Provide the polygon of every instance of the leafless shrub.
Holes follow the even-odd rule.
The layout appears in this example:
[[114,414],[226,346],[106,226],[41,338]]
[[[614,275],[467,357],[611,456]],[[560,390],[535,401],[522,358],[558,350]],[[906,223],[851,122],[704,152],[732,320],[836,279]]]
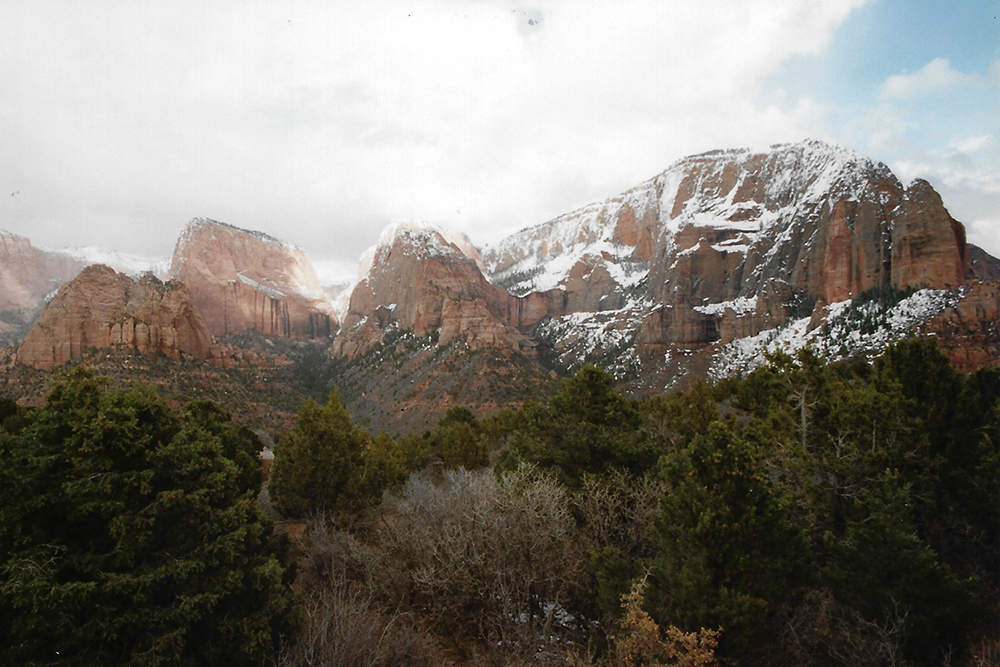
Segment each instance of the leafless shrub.
[[405,664],[415,667],[445,665],[447,661],[430,637],[416,628],[409,618],[397,612],[388,613],[377,608],[368,593],[343,581],[337,581],[312,594],[307,601],[305,624],[301,634],[282,656],[280,667],[388,667]]
[[983,639],[976,644],[972,652],[972,658],[969,663],[972,667],[1000,667],[1000,640],[995,639]]
[[880,621],[867,620],[855,610],[840,608],[829,591],[815,591],[788,617],[785,629],[781,636],[780,651],[786,656],[786,662],[803,667],[811,665],[832,663],[855,667],[904,667],[910,663],[903,658],[902,651],[908,627],[908,608],[899,604],[885,613]]
[[663,484],[654,474],[636,477],[624,471],[616,471],[604,477],[588,475],[583,478],[582,489],[574,498],[574,504],[581,520],[584,539],[589,546],[596,547],[609,545],[617,547],[623,554],[646,555],[651,549],[649,541],[649,524],[659,505],[659,499],[664,492]]
[[361,585],[373,595],[379,592],[372,589],[371,572],[377,568],[382,555],[378,545],[361,540],[353,533],[338,526],[331,516],[319,512],[308,521],[302,542],[302,553],[298,560],[299,569],[296,581],[301,588],[308,590],[330,585],[334,582],[354,582]]
[[399,497],[387,497],[384,506],[387,514],[376,539],[389,556],[384,566],[408,574],[408,587],[405,596],[413,609],[444,635],[479,639],[498,649],[489,654],[507,662],[515,656],[541,660],[550,655],[564,655],[559,641],[574,633],[577,623],[565,610],[580,593],[586,575],[585,560],[563,488],[527,465],[498,479],[491,471],[449,470],[437,485],[423,476],[413,476]]

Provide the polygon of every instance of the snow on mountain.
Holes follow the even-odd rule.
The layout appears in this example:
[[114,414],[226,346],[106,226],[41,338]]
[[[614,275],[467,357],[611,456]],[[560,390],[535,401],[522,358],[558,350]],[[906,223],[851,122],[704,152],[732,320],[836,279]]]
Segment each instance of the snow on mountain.
[[482,259],[478,250],[464,233],[452,231],[430,222],[412,219],[393,219],[382,231],[377,242],[364,251],[359,260],[356,279],[338,294],[332,301],[333,311],[339,322],[344,321],[350,305],[350,298],[357,284],[368,279],[379,251],[390,248],[399,237],[406,236],[411,238],[413,246],[429,256],[446,256],[457,252],[472,260],[483,270]]
[[789,321],[784,325],[733,341],[721,347],[713,356],[709,377],[716,380],[730,375],[746,373],[766,363],[765,354],[779,352],[792,354],[809,345],[819,354],[832,361],[860,355],[869,359],[879,356],[889,344],[920,333],[920,327],[933,317],[958,304],[964,294],[962,289],[952,291],[925,289],[917,291],[894,304],[878,300],[848,300],[831,304],[824,308],[825,319],[822,326],[811,327],[809,317]]
[[747,255],[754,244],[765,240],[768,248],[776,248],[791,235],[792,225],[832,196],[854,200],[866,197],[864,190],[872,180],[885,179],[899,186],[888,168],[850,150],[820,141],[810,141],[778,146],[764,153],[743,149],[710,152],[681,159],[655,177],[615,197],[589,205],[538,226],[526,229],[482,250],[490,280],[518,294],[564,287],[575,265],[603,266],[623,288],[634,286],[647,277],[654,243],[677,257],[698,252],[700,239],[694,234],[686,244],[681,233],[686,227],[707,228],[716,236],[729,236],[710,245],[715,252]]
[[146,273],[151,273],[161,279],[165,279],[169,272],[170,264],[170,258],[154,258],[126,253],[99,247],[89,246],[73,247],[50,251],[70,258],[85,265],[104,264],[135,279]]
[[483,258],[487,274],[494,283],[503,285],[514,294],[521,295],[534,291],[544,291],[560,287],[574,266],[586,260],[605,266],[620,285],[635,285],[648,273],[648,263],[642,260],[633,261],[636,249],[632,239],[621,238],[617,223],[624,214],[643,219],[655,210],[656,184],[654,179],[602,202],[594,203],[538,226],[525,229],[483,249]]

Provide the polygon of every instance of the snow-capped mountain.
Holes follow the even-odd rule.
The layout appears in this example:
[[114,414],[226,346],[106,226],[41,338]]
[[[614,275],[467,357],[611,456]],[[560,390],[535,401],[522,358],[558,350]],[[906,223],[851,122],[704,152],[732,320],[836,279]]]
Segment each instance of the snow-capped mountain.
[[[909,318],[887,314],[892,326],[870,342],[875,345],[925,329],[932,319],[958,314],[965,284],[986,270],[972,267],[962,225],[951,218],[931,184],[918,180],[906,188],[887,167],[849,150],[817,140],[757,151],[741,150],[716,151],[681,159],[655,177],[627,191],[521,232],[481,250],[481,259],[466,251],[466,271],[484,268],[489,282],[507,293],[499,295],[477,287],[493,317],[531,340],[521,351],[537,350],[546,363],[569,369],[592,360],[648,389],[667,386],[688,372],[702,376],[747,368],[736,361],[740,349],[759,349],[748,341],[775,342],[793,325],[803,332],[795,341],[820,340],[855,298],[874,293],[899,295],[887,308],[905,310]],[[410,253],[379,251],[380,295],[369,292],[350,306],[355,321],[371,325],[376,307],[386,309],[379,325],[413,328],[391,314],[404,290],[412,291],[420,256],[432,257],[429,247],[444,240],[440,230],[425,238],[410,234]],[[916,290],[927,290],[915,301],[896,302]],[[393,263],[405,255],[407,270],[397,273]],[[388,235],[396,239],[400,226],[393,226]],[[456,255],[459,247],[444,242]],[[446,315],[439,328],[449,328]],[[464,285],[480,280],[471,275]]]

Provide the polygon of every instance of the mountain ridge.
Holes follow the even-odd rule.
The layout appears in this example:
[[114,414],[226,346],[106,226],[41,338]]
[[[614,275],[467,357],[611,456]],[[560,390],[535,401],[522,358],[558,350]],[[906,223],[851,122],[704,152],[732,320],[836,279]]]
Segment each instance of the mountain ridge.
[[[767,352],[811,344],[834,358],[851,352],[864,356],[908,335],[937,335],[956,365],[966,370],[1000,363],[999,260],[966,241],[964,227],[951,217],[932,185],[919,179],[905,187],[888,167],[842,147],[812,140],[761,151],[745,149],[720,150],[682,158],[637,186],[478,248],[464,235],[418,220],[393,220],[361,259],[359,277],[334,303],[323,293],[305,251],[270,235],[203,218],[193,219],[179,235],[169,275],[184,285],[210,333],[219,340],[252,330],[267,337],[311,340],[324,347],[331,372],[326,382],[352,384],[358,405],[373,418],[424,424],[392,407],[404,396],[412,411],[457,404],[463,396],[480,398],[523,376],[536,388],[591,361],[607,369],[631,392],[648,393],[747,370]],[[420,369],[443,359],[462,372],[462,383]],[[882,328],[854,336],[860,317]]]

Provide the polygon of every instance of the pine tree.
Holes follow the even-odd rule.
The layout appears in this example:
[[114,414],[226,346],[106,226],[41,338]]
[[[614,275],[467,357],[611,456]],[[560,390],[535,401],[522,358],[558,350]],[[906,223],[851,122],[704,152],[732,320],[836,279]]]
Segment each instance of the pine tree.
[[0,432],[0,453],[5,463],[0,472],[0,642],[7,647],[4,658],[21,665],[95,664],[108,665],[252,665],[273,654],[278,634],[289,631],[293,604],[275,542],[256,502],[261,475],[255,457],[259,444],[251,433],[232,424],[225,413],[203,402],[176,413],[148,387],[111,391],[103,381],[80,369],[56,383],[45,405],[27,416],[27,422],[16,434]]
[[327,404],[321,407],[312,400],[307,400],[299,414],[293,431],[280,438],[275,449],[275,462],[270,483],[270,491],[279,510],[288,517],[301,518],[314,511],[324,511],[338,513],[353,513],[362,507],[367,499],[362,497],[358,484],[362,472],[369,439],[367,433],[354,426],[336,391],[330,394]]
[[661,620],[692,630],[704,627],[722,627],[720,651],[733,656],[759,639],[771,614],[783,603],[793,600],[808,582],[812,561],[804,535],[785,518],[777,490],[768,482],[751,449],[727,426],[717,421],[709,426],[706,436],[697,436],[688,447],[664,457],[661,463],[667,488],[653,529],[657,553],[653,565],[648,598]]

